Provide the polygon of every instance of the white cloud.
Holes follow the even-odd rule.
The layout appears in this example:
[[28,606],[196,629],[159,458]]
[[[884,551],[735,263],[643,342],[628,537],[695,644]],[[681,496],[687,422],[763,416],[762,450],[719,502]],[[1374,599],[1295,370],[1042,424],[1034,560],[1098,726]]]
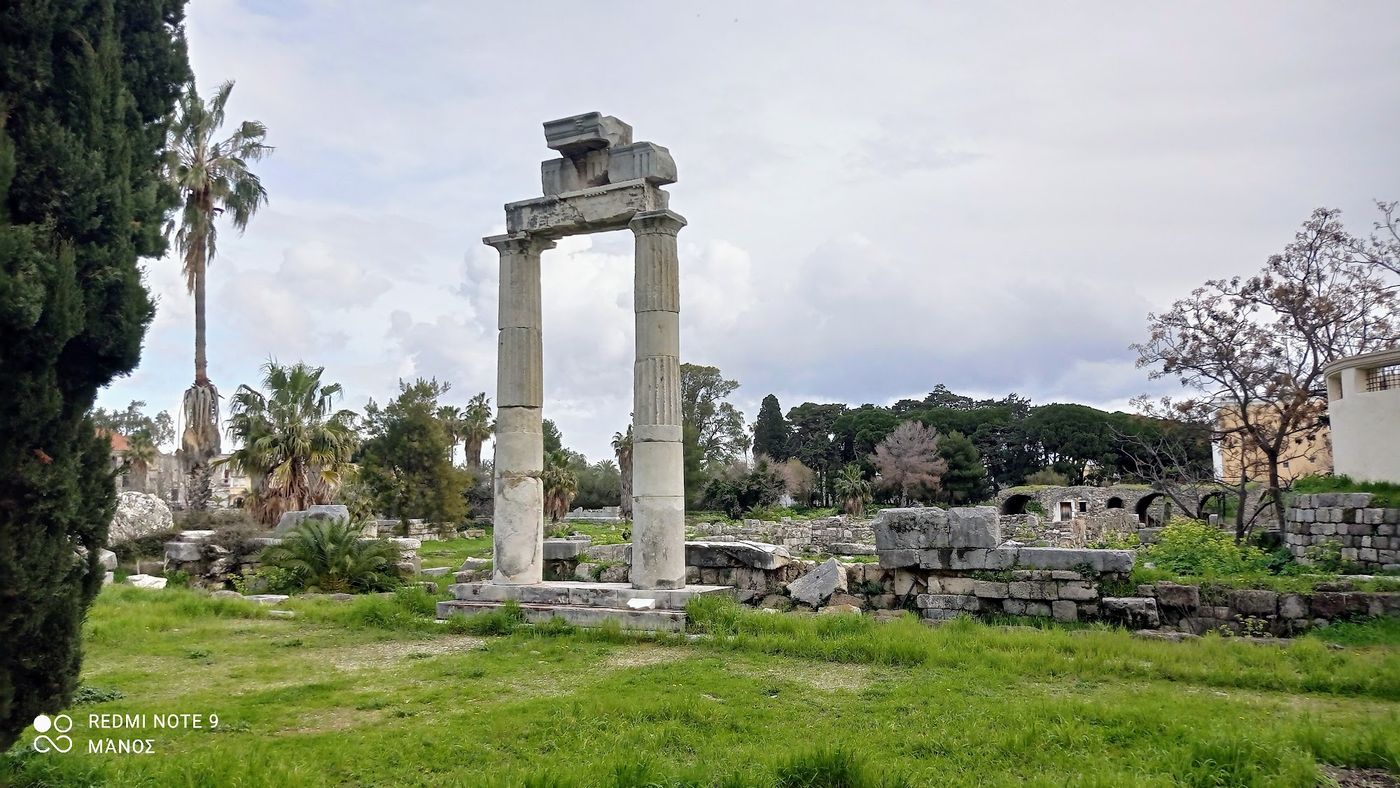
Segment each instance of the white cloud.
[[[229,116],[265,120],[277,153],[259,166],[273,199],[242,237],[226,231],[211,275],[210,354],[215,380],[226,388],[254,380],[265,357],[322,363],[348,387],[347,403],[393,395],[398,377],[428,375],[451,380],[461,398],[494,389],[496,253],[479,240],[502,229],[501,203],[538,195],[543,120],[597,108],[633,123],[637,137],[669,146],[680,168],[671,205],[690,220],[681,236],[683,354],[738,378],[747,416],[770,390],[788,406],[806,399],[885,402],[945,384],[960,391],[1113,404],[1152,387],[1126,347],[1142,336],[1145,315],[1209,277],[1248,272],[1283,245],[1315,205],[1336,205],[1365,229],[1371,198],[1396,199],[1400,118],[1400,9],[1392,3],[1281,3],[1159,8],[1099,2],[1064,9],[893,3],[872,14],[838,2],[756,4],[734,1],[646,6],[651,24],[667,33],[580,52],[579,41],[618,41],[614,18],[599,14],[557,24],[558,10],[531,4],[392,4],[345,9],[331,1],[208,0],[189,9],[190,52],[202,86],[237,78]],[[566,241],[545,256],[546,407],[573,445],[598,458],[631,409],[631,242],[625,233]],[[140,370],[104,394],[104,403],[175,401],[190,377],[192,313],[176,261],[152,261],[148,280],[161,299]]]

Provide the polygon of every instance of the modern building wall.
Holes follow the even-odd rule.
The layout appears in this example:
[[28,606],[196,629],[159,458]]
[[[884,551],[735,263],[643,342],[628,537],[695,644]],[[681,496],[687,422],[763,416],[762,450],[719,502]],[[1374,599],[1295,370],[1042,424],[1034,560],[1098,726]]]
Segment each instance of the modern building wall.
[[[1279,469],[1280,479],[1285,485],[1303,476],[1332,474],[1333,470],[1333,449],[1329,429],[1323,424],[1305,434],[1299,435],[1283,456]],[[1225,443],[1213,444],[1213,454],[1218,456],[1216,467],[1222,479],[1236,481],[1243,475],[1254,481],[1268,483],[1268,463],[1264,452],[1237,432]],[[1241,422],[1236,412],[1222,410],[1218,415],[1218,425],[1222,431],[1230,430]],[[1257,409],[1251,408],[1253,423],[1260,424],[1262,419],[1272,418],[1270,409],[1261,407]]]
[[1400,348],[1339,359],[1325,369],[1327,383],[1335,472],[1360,481],[1400,482]]

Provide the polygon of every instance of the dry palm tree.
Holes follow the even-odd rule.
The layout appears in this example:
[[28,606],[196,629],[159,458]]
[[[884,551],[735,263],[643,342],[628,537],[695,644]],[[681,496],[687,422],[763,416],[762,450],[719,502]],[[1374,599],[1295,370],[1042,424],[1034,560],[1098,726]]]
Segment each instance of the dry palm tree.
[[463,414],[462,431],[460,437],[464,444],[465,460],[468,467],[474,471],[480,470],[482,446],[485,440],[491,437],[494,429],[490,401],[486,394],[482,392],[474,396],[469,402]]
[[136,491],[147,492],[147,475],[150,468],[157,458],[157,449],[149,433],[144,430],[138,430],[128,440],[128,447],[123,456],[124,463],[128,471],[130,482],[130,487]]
[[541,476],[544,488],[544,502],[546,513],[553,522],[559,522],[567,514],[569,506],[578,490],[578,477],[568,466],[568,456],[563,452],[552,452],[546,456],[544,469]]
[[332,411],[334,401],[342,392],[340,384],[321,384],[323,369],[299,363],[285,367],[270,361],[263,368],[267,394],[246,385],[238,387],[230,402],[229,435],[242,444],[226,461],[251,477],[254,496],[250,507],[254,517],[265,524],[275,524],[283,512],[306,509],[309,505],[330,503],[348,471],[353,470],[350,460],[358,442],[353,423],[357,415],[348,410]]
[[449,438],[448,461],[452,461],[457,444],[463,441],[463,432],[465,428],[465,423],[463,410],[457,406],[443,405],[437,409],[436,416],[443,426]]
[[612,439],[612,443],[620,473],[620,514],[623,519],[630,519],[632,515],[632,487],[633,477],[632,473],[633,457],[633,427],[629,425],[626,433],[619,432],[615,433]]
[[206,347],[206,272],[216,253],[216,218],[227,211],[234,227],[241,232],[261,205],[267,202],[267,192],[248,165],[269,155],[274,149],[263,142],[267,129],[258,121],[242,121],[227,138],[216,140],[225,119],[225,107],[234,84],[231,80],[222,84],[208,103],[201,100],[192,81],[178,101],[176,114],[168,133],[163,177],[179,194],[183,204],[178,220],[172,219],[167,229],[182,259],[188,290],[195,300],[195,382],[183,394],[180,454],[184,471],[190,475],[190,505],[198,510],[207,507],[209,491],[209,461],[219,453],[218,391],[208,377]]

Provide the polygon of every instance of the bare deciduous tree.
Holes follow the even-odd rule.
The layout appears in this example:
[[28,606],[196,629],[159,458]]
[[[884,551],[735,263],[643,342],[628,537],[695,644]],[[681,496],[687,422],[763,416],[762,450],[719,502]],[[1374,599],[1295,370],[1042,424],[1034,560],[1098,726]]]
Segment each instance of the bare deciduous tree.
[[1317,209],[1281,254],[1271,256],[1260,273],[1246,279],[1210,280],[1162,314],[1149,315],[1150,337],[1136,346],[1139,366],[1152,368],[1151,378],[1174,377],[1197,395],[1167,404],[1180,418],[1212,425],[1213,438],[1227,450],[1239,450],[1245,467],[1254,456],[1272,499],[1279,528],[1283,520],[1281,465],[1308,447],[1321,429],[1326,408],[1323,368],[1337,358],[1387,347],[1397,342],[1396,287],[1386,278],[1387,267],[1357,252],[1373,248],[1383,258],[1382,242],[1364,243],[1346,232],[1335,209]]
[[936,432],[915,421],[907,421],[902,423],[888,436],[878,444],[870,458],[878,473],[877,482],[880,486],[898,491],[900,505],[907,505],[912,492],[923,492],[930,495],[938,491],[942,474],[946,471],[946,462],[938,455],[939,437]]

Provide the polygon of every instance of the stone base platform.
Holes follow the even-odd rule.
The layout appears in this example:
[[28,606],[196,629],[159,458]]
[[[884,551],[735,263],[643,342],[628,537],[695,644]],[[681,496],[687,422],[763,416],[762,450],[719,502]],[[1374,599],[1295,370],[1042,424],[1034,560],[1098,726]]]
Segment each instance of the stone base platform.
[[677,589],[638,589],[624,583],[594,583],[571,581],[547,581],[530,585],[507,585],[488,582],[455,584],[448,588],[456,599],[437,603],[437,618],[445,619],[453,615],[470,615],[496,610],[509,601],[518,603],[527,622],[538,623],[557,617],[577,626],[596,627],[612,619],[625,629],[652,631],[683,631],[685,624],[685,606],[694,597],[711,594],[732,595],[736,589],[728,586],[692,585]]

